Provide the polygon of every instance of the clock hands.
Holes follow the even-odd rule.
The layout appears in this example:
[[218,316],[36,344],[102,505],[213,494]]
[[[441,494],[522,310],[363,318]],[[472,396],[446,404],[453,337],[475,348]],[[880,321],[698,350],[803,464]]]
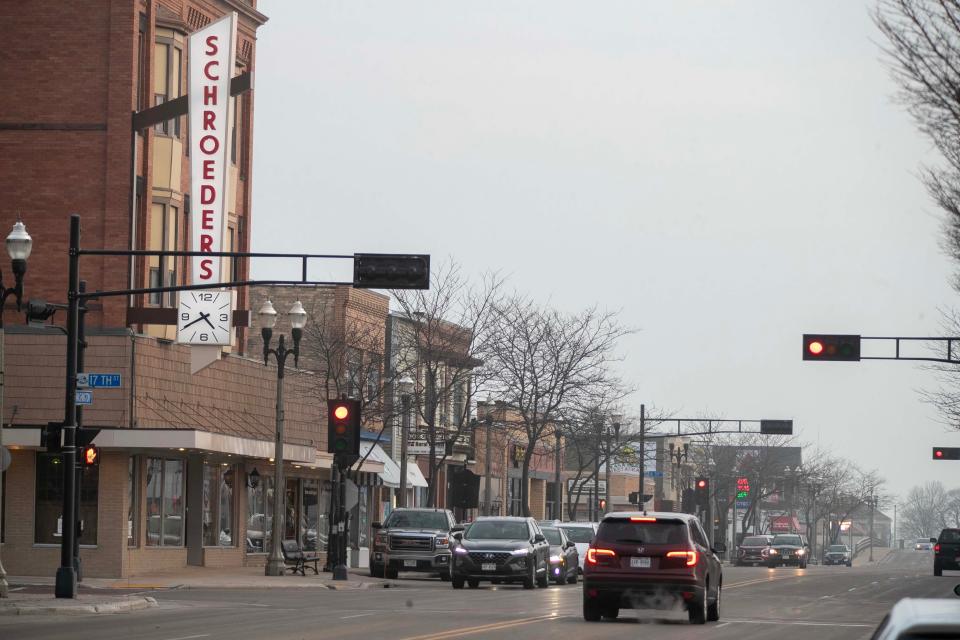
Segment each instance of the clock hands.
[[[199,315],[199,317],[192,321],[182,327],[183,330],[205,319],[210,324],[209,318],[209,314],[201,312]],[[213,326],[211,323],[211,327]]]
[[211,328],[212,329],[216,330],[216,328],[210,320],[209,317],[210,314],[201,314],[203,321],[204,319]]

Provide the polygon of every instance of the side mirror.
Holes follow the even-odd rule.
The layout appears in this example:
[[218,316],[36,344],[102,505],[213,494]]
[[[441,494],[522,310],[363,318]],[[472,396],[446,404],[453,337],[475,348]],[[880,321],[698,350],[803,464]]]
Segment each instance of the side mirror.
[[456,525],[450,528],[451,535],[452,534],[458,532],[463,532],[466,528],[462,525]]
[[463,536],[463,530],[461,529],[462,530],[453,531],[451,532],[450,537],[454,539],[454,540],[461,541]]
[[711,550],[716,554],[721,555],[726,553],[727,548],[724,542],[715,542]]
[[956,596],[960,597],[960,584],[959,584],[955,586],[953,590]]
[[372,529],[381,529],[383,526],[381,522],[374,522],[370,525]]
[[937,538],[930,538],[930,542],[932,543],[936,543],[937,542]]
[[545,542],[546,540],[543,534],[541,533],[536,533],[534,537],[534,542],[537,543]]
[[575,544],[571,541],[567,541],[565,545],[566,550],[567,549],[574,548],[575,546]]

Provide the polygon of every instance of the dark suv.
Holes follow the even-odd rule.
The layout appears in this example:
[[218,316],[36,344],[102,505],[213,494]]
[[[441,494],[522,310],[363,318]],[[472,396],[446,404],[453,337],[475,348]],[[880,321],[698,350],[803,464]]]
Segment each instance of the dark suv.
[[781,565],[795,565],[802,569],[806,568],[809,557],[810,549],[805,536],[798,534],[777,534],[772,541],[768,556],[768,566],[772,568]]
[[725,546],[718,543],[711,549],[698,519],[692,515],[677,513],[623,512],[607,514],[601,522],[595,538],[588,549],[583,576],[583,618],[588,621],[597,621],[602,617],[615,620],[621,608],[650,609],[671,609],[679,603],[687,609],[690,622],[696,624],[718,620],[720,616],[722,577],[721,563],[717,555],[725,552]]
[[449,546],[449,535],[456,522],[450,510],[434,509],[417,509],[399,508],[392,511],[383,524],[373,522],[371,526],[375,531],[373,550],[370,562],[370,576],[396,578],[399,571],[436,573],[444,580],[449,578],[450,551]]
[[848,567],[852,567],[852,552],[848,546],[841,544],[829,546],[824,554],[823,561],[823,565],[844,565]]
[[943,569],[954,570],[960,570],[960,529],[952,528],[947,528],[942,530],[934,546],[934,576],[942,576]]
[[534,586],[549,587],[549,568],[550,546],[541,530],[534,519],[519,517],[480,517],[462,531],[454,531],[454,538],[451,571],[452,584],[455,589],[462,589],[465,583],[475,589],[481,580],[489,580],[495,582],[522,582],[524,587],[531,590]]
[[738,552],[735,562],[736,566],[764,564],[768,563],[769,552],[773,536],[767,535],[750,535],[743,538],[738,548]]

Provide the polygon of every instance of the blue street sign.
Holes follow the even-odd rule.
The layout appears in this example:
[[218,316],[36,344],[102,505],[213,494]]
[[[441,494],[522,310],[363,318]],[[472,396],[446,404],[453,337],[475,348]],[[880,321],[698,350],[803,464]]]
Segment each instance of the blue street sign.
[[736,508],[739,509],[748,509],[750,505],[750,501],[738,501],[740,500],[736,501]]
[[77,373],[77,385],[81,388],[121,388],[121,374],[117,373]]
[[649,471],[645,471],[644,476],[647,477],[651,477],[656,478],[663,477],[663,472],[654,470],[647,470]]
[[93,401],[93,392],[89,391],[77,390],[75,395],[77,405],[92,405]]

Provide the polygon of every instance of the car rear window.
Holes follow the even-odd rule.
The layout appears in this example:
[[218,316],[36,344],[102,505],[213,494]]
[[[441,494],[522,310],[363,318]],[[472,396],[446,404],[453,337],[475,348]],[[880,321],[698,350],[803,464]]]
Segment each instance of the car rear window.
[[558,545],[562,544],[561,534],[558,529],[554,528],[542,528],[543,533],[547,541],[552,545]]
[[682,521],[659,520],[652,522],[636,522],[629,519],[606,519],[601,522],[597,535],[597,540],[614,543],[655,544],[681,544],[688,543],[687,530],[685,525]]
[[769,539],[764,537],[752,536],[744,538],[741,544],[744,546],[764,546],[769,544]]
[[449,528],[449,523],[445,513],[441,512],[423,511],[393,511],[383,525],[387,528],[406,528],[429,529],[445,530]]
[[589,543],[593,540],[594,532],[592,527],[581,527],[561,527],[564,531],[569,539],[575,543]]
[[944,543],[960,543],[960,530],[956,529],[944,529],[940,535],[939,542]]
[[844,545],[831,545],[829,548],[829,552],[846,552],[848,548]]

